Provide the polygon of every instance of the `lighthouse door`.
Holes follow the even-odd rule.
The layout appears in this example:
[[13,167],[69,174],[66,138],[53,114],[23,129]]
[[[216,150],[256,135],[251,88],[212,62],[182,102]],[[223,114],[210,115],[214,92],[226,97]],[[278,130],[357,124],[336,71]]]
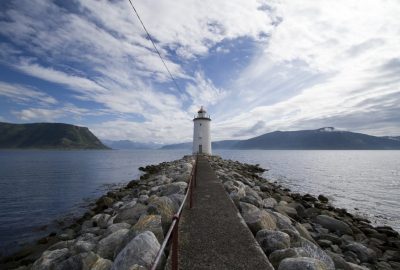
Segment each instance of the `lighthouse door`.
[[199,152],[201,155],[202,151],[202,145],[199,145]]

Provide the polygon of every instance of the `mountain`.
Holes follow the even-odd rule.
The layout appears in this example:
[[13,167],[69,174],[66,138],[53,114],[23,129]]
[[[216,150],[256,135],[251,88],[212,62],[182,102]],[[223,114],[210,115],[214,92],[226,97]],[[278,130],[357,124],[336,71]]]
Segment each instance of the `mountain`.
[[0,121],[0,149],[82,149],[108,149],[87,127],[83,127],[61,123],[41,123],[23,124],[1,123]]
[[104,140],[103,143],[109,147],[113,149],[158,149],[163,146],[162,144],[154,143],[143,143],[127,140],[120,140],[116,141],[110,140]]
[[373,150],[382,149],[400,149],[400,141],[358,133],[343,131],[338,131],[331,127],[321,128],[322,129],[312,130],[290,131],[277,131],[269,133],[249,139],[241,141],[234,145],[234,149],[361,149],[369,149]]
[[187,143],[182,143],[166,145],[162,147],[161,148],[161,149],[166,150],[183,149],[192,149],[192,142],[185,142]]
[[[339,131],[332,127],[326,127],[314,130],[286,131],[276,131],[245,140],[235,140],[217,141],[212,143],[212,149],[297,149],[295,150],[329,149],[333,150],[336,149],[347,150],[354,149],[365,150],[369,149],[374,150],[383,149],[400,149],[400,137],[378,137],[364,134],[345,131]],[[185,143],[166,145],[161,149],[191,149],[193,143]]]
[[400,141],[400,136],[383,136],[382,138],[390,139],[393,140]]
[[[221,141],[218,141],[212,142],[212,148],[215,149],[229,149],[233,148],[235,144],[239,142],[239,140],[225,140]],[[192,149],[192,142],[186,142],[188,143],[183,143],[167,145],[164,146],[160,148],[162,149],[186,149]]]

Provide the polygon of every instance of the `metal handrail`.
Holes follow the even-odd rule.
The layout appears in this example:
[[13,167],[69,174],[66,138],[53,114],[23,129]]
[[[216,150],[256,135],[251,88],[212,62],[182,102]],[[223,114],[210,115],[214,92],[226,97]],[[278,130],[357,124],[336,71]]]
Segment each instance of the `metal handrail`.
[[172,270],[177,270],[178,266],[178,256],[177,252],[178,244],[178,231],[179,219],[182,211],[187,199],[188,195],[190,195],[190,203],[189,207],[192,208],[192,199],[193,193],[192,191],[196,183],[196,175],[197,171],[198,155],[196,155],[195,162],[191,172],[187,191],[181,204],[177,212],[173,217],[172,222],[162,244],[152,265],[150,269],[155,270],[160,262],[165,249],[172,235],[173,236],[172,251],[172,257],[171,261],[172,265]]

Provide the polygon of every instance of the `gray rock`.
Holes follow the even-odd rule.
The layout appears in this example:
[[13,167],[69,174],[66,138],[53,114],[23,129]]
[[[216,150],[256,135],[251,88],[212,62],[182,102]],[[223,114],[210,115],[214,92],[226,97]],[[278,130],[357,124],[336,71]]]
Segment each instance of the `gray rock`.
[[47,251],[43,252],[42,256],[37,260],[36,260],[32,266],[31,270],[50,270],[54,268],[57,265],[68,258],[70,254],[68,249],[66,248],[62,248],[64,249],[60,249],[49,251]]
[[278,270],[298,270],[302,269],[313,270],[325,270],[327,269],[324,263],[316,259],[312,258],[305,257],[302,257],[298,258],[288,258],[283,260],[280,264]]
[[312,207],[305,209],[305,215],[309,218],[313,218],[321,214],[321,210],[317,208],[313,207]]
[[258,209],[258,208],[251,204],[240,202],[240,205],[242,216],[248,226],[253,233],[256,234],[259,230],[266,229],[272,230],[276,229],[276,224],[273,216],[269,214],[269,213],[263,210]]
[[274,198],[270,197],[271,198],[267,198],[262,201],[262,207],[269,209],[270,209],[274,208],[277,204],[277,202]]
[[277,205],[276,207],[275,205],[275,210],[280,213],[296,219],[298,218],[297,210],[294,208],[284,205]]
[[64,231],[57,236],[60,240],[64,241],[73,239],[75,236],[75,231],[71,229],[68,229]]
[[185,182],[173,182],[175,183],[168,184],[160,187],[162,197],[163,196],[168,196],[174,194],[185,194],[187,186],[187,183]]
[[112,260],[119,251],[123,248],[124,244],[126,244],[128,240],[127,238],[129,233],[129,229],[121,229],[100,240],[97,246],[97,252],[101,257]]
[[234,197],[240,200],[242,198],[246,195],[245,189],[245,185],[242,183],[238,181],[234,180],[230,181],[226,181],[224,184],[224,187],[231,197]]
[[71,248],[71,251],[76,254],[85,252],[89,252],[91,251],[95,248],[96,244],[92,241],[87,241],[77,240],[73,245]]
[[103,258],[99,258],[92,266],[90,269],[91,270],[107,270],[111,269],[112,265],[112,261]]
[[352,231],[350,227],[345,223],[332,217],[324,215],[317,215],[319,216],[315,217],[314,222],[333,232],[337,232],[341,234],[352,234]]
[[276,222],[277,228],[281,229],[287,229],[291,230],[296,231],[295,227],[293,226],[291,221],[290,218],[278,212],[276,212],[269,210],[265,210],[269,213],[272,214]]
[[307,257],[313,258],[321,261],[325,264],[326,268],[330,270],[335,270],[334,263],[330,257],[319,247],[312,242],[302,237],[300,237],[298,241],[291,244],[291,247],[297,247],[302,248],[307,255]]
[[138,199],[138,201],[139,203],[146,204],[149,197],[148,195],[140,195]]
[[268,255],[277,250],[289,248],[290,244],[290,238],[288,234],[279,231],[275,231],[264,229],[259,231],[258,231],[256,235],[256,239],[265,253]]
[[143,266],[149,268],[155,258],[160,247],[158,240],[152,232],[147,231],[138,235],[128,243],[118,255],[115,259],[111,269],[114,270],[130,270],[135,264]]
[[306,239],[310,241],[315,243],[314,239],[312,237],[306,228],[300,223],[296,223],[295,226],[295,227],[301,236]]
[[115,223],[125,222],[133,225],[134,224],[139,220],[140,216],[146,213],[147,211],[147,206],[146,206],[142,204],[138,203],[133,206],[134,207],[124,209],[115,217],[114,222]]
[[348,267],[347,263],[344,258],[340,255],[332,252],[328,250],[324,251],[330,256],[334,263],[336,269],[347,269]]
[[177,205],[180,206],[183,202],[185,195],[181,194],[174,194],[167,196],[168,197]]
[[305,252],[300,248],[286,248],[288,249],[284,249],[276,250],[270,254],[269,259],[271,263],[274,267],[276,269],[278,268],[280,263],[283,259],[290,258],[298,257],[302,257],[306,256]]
[[169,227],[172,222],[172,219],[174,215],[177,211],[179,206],[171,199],[168,197],[164,196],[162,197],[157,197],[149,199],[149,214],[152,214],[161,215],[161,219],[163,230],[167,231]]
[[132,225],[127,223],[121,222],[122,223],[118,223],[112,224],[108,227],[106,231],[106,235],[108,235],[122,229],[129,229],[133,226]]
[[93,224],[96,225],[101,228],[106,229],[108,226],[108,222],[111,216],[107,214],[98,214],[93,217],[92,218]]
[[369,270],[368,268],[363,266],[348,262],[347,265],[347,269],[350,270]]
[[121,209],[126,209],[134,207],[137,203],[137,199],[133,199],[135,200],[130,200],[130,201],[122,205],[123,206],[119,208]]
[[47,250],[51,251],[59,249],[69,248],[72,247],[72,246],[75,241],[76,240],[70,240],[66,241],[61,241],[56,243],[48,248]]
[[79,270],[84,269],[82,270],[90,269],[99,258],[99,256],[92,252],[85,252],[70,257],[66,260],[65,260],[58,264],[52,269],[57,270]]
[[139,220],[133,227],[133,229],[137,235],[145,231],[150,231],[154,233],[160,243],[164,240],[164,235],[162,226],[161,217],[160,215],[143,215]]
[[357,256],[360,261],[363,262],[374,262],[377,260],[377,256],[374,250],[371,249],[365,246],[360,243],[355,242],[345,246],[344,249],[347,250],[354,252]]

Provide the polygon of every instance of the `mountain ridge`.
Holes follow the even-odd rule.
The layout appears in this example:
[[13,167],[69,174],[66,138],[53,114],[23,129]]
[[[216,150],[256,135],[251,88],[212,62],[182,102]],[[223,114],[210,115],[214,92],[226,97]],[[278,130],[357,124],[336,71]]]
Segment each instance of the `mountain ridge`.
[[[400,149],[400,141],[397,136],[380,137],[359,133],[347,131],[337,130],[333,127],[324,127],[318,129],[310,130],[288,131],[275,131],[244,140],[229,140],[213,142],[213,149],[238,149],[285,150],[395,150]],[[161,149],[183,149],[179,147],[184,147],[184,149],[191,148],[191,143],[182,143],[180,144],[166,145]],[[218,147],[219,143],[228,141],[232,144],[221,143],[226,147]]]
[[108,149],[88,128],[64,123],[37,123],[19,124],[0,122],[0,149],[60,149],[64,150],[75,149]]

